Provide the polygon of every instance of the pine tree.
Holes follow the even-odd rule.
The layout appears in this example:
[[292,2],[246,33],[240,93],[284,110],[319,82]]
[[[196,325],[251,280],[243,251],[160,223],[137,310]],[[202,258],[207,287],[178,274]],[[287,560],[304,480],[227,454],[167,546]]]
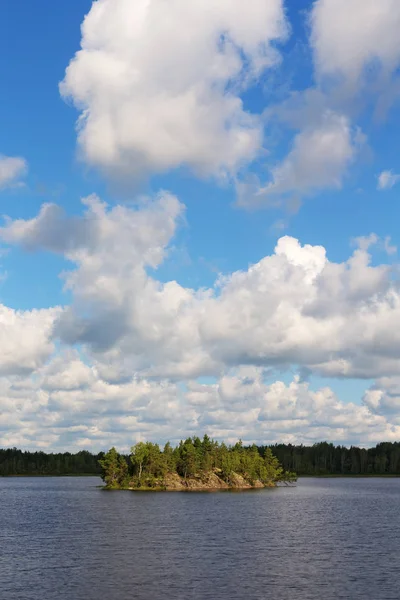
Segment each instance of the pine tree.
[[98,460],[102,470],[102,480],[106,483],[106,487],[110,489],[122,487],[126,484],[128,473],[128,466],[124,457],[122,457],[116,450],[114,446],[104,455],[103,459]]

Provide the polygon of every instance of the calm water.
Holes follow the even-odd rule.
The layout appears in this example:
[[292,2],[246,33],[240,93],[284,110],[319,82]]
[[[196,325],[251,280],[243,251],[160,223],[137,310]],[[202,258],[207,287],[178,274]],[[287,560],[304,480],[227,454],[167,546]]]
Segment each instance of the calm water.
[[400,600],[400,479],[302,479],[296,488],[232,493],[154,493],[104,492],[96,487],[101,482],[96,478],[67,478],[0,479],[0,600],[151,600],[230,599],[316,600],[345,599]]

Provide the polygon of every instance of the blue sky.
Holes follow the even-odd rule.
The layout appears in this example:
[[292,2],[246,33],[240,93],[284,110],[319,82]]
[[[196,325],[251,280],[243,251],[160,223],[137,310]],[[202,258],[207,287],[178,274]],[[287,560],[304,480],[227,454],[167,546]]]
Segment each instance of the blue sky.
[[[75,111],[59,98],[58,83],[63,77],[66,65],[79,46],[81,21],[92,5],[90,1],[58,6],[47,0],[39,0],[35,5],[25,2],[6,2],[0,40],[2,88],[0,121],[4,154],[25,156],[29,162],[30,170],[26,189],[2,193],[3,213],[13,218],[33,217],[42,203],[55,201],[71,212],[81,211],[79,198],[95,191],[111,202],[129,199],[130,190],[121,190],[108,183],[94,170],[78,162],[76,152]],[[288,216],[281,210],[245,211],[234,208],[235,192],[230,186],[224,189],[186,174],[176,173],[153,177],[154,181],[141,183],[141,190],[166,188],[176,193],[186,204],[189,231],[182,232],[182,241],[189,256],[200,257],[225,272],[245,267],[272,251],[280,231],[274,230],[274,222],[288,219],[287,233],[309,244],[324,244],[331,259],[340,261],[348,257],[350,239],[373,232],[382,237],[396,234],[391,225],[398,216],[396,187],[377,198],[376,176],[387,167],[396,170],[399,162],[396,141],[396,111],[394,107],[383,123],[365,122],[370,148],[363,160],[348,177],[342,190],[323,191],[303,205],[297,214]],[[295,90],[306,88],[314,80],[310,52],[306,47],[308,13],[311,2],[288,3],[287,10],[294,35],[284,46],[284,63],[278,73],[268,74],[263,81],[245,94],[247,104],[260,113],[265,107],[265,95],[270,96],[275,90],[261,90],[270,78],[276,79],[284,86],[295,85]],[[3,299],[17,308],[29,307],[13,279],[20,267],[34,278],[42,269],[38,262],[25,255],[16,257],[14,252],[5,263],[10,275],[8,284],[2,291]],[[64,301],[56,277],[60,264],[47,256],[40,256],[40,262],[45,261],[46,294],[36,285],[30,292],[29,304],[40,307]],[[190,264],[189,272],[183,274],[183,284],[210,285],[215,276],[200,265]],[[275,154],[278,158],[286,153],[287,145],[276,145]]]
[[[231,440],[237,432],[249,440],[313,441],[325,436],[335,442],[368,444],[400,435],[400,403],[397,399],[396,345],[398,236],[398,133],[400,44],[395,31],[400,12],[392,0],[383,0],[378,9],[373,0],[306,1],[252,0],[246,9],[238,1],[194,3],[188,10],[177,0],[170,11],[171,30],[164,24],[161,0],[129,2],[125,0],[102,0],[63,4],[48,1],[5,0],[2,9],[0,44],[0,155],[25,161],[26,168],[0,175],[0,198],[3,213],[0,301],[4,309],[2,338],[14,340],[4,351],[3,385],[6,419],[0,443],[37,447],[105,447],[114,434],[122,447],[141,435],[163,439],[197,431],[213,414],[211,434]],[[109,208],[86,208],[80,200],[95,193]],[[22,387],[32,392],[19,401],[27,410],[22,416],[11,408]],[[57,220],[39,217],[44,203],[58,206]],[[42,430],[33,421],[31,404],[36,402],[47,426]],[[188,412],[180,433],[173,429],[175,410]],[[201,403],[181,390],[203,385]],[[324,412],[322,396],[332,425],[311,417]],[[288,387],[277,400],[275,381]],[[248,379],[253,383],[250,397],[242,392]],[[371,244],[354,240],[372,235]],[[282,428],[275,426],[282,406]],[[32,339],[24,339],[26,322]],[[327,252],[323,264],[319,246]]]

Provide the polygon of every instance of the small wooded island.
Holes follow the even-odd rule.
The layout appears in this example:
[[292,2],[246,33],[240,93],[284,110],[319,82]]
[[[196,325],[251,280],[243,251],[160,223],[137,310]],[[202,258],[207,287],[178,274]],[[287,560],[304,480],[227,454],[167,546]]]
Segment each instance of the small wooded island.
[[112,447],[99,461],[102,471],[102,476],[106,489],[190,491],[274,487],[279,483],[293,483],[298,479],[294,473],[285,472],[269,447],[261,452],[257,446],[244,447],[241,441],[232,446],[217,442],[204,435],[203,439],[195,437],[187,439],[174,448],[168,442],[161,451],[159,445],[149,442],[140,442],[131,448],[131,453],[129,457],[120,454]]

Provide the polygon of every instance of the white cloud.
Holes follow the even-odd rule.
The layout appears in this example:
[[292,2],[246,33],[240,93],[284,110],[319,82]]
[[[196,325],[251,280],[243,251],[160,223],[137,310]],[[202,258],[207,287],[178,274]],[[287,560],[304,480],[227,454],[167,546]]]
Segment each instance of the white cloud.
[[26,311],[17,311],[0,304],[0,375],[25,373],[34,371],[47,360],[54,350],[54,344],[52,338],[52,331],[55,320],[62,310],[58,308]]
[[302,247],[294,238],[286,237],[280,239],[273,255],[265,258],[246,272],[235,273],[222,283],[220,295],[208,303],[201,326],[203,342],[210,348],[213,357],[233,366],[239,364],[285,365],[298,364],[328,376],[349,376],[368,377],[397,368],[396,334],[392,326],[399,318],[400,297],[396,283],[392,283],[389,268],[385,266],[371,267],[368,252],[358,249],[345,263],[337,264],[328,262],[323,247]]
[[68,344],[84,344],[90,360],[104,379],[114,383],[126,380],[134,374],[159,379],[185,380],[203,375],[217,375],[226,369],[243,365],[288,367],[295,364],[325,376],[370,378],[399,373],[400,323],[400,293],[397,281],[388,265],[370,266],[369,246],[379,241],[376,235],[359,239],[354,253],[343,263],[330,263],[322,246],[302,246],[296,239],[286,236],[279,240],[274,252],[246,270],[219,278],[214,288],[195,290],[183,287],[174,281],[161,282],[156,279],[156,269],[166,256],[184,208],[175,197],[165,193],[138,210],[127,206],[109,208],[94,197],[85,200],[88,209],[82,217],[73,219],[57,213],[56,207],[44,207],[36,219],[10,221],[0,231],[0,237],[6,242],[17,243],[30,249],[43,248],[64,254],[75,266],[64,274],[65,284],[73,295],[73,304],[61,312],[55,323],[54,334]]
[[[385,416],[377,411],[371,412],[367,406],[341,402],[328,386],[315,391],[311,390],[308,383],[300,383],[296,376],[289,385],[279,380],[272,383],[266,383],[263,370],[255,368],[243,368],[226,374],[213,386],[204,386],[196,392],[194,407],[200,414],[200,423],[206,426],[212,435],[232,440],[240,433],[247,441],[268,442],[304,443],[311,444],[322,439],[337,443],[370,445],[383,439],[394,440],[400,435],[400,421],[394,426]],[[193,404],[192,395],[190,391],[187,395],[188,402]],[[207,400],[203,403],[199,397],[203,394]]]
[[[191,168],[197,175],[236,178],[241,174],[236,186],[239,206],[250,207],[286,205],[290,213],[297,210],[303,198],[326,189],[340,189],[350,166],[354,163],[365,138],[352,123],[355,112],[348,91],[359,91],[363,72],[378,60],[380,65],[379,76],[384,79],[391,76],[400,60],[397,36],[400,14],[398,0],[316,0],[311,11],[311,44],[313,48],[317,87],[297,95],[306,99],[297,118],[296,132],[286,157],[270,169],[269,182],[259,181],[255,175],[244,174],[244,168],[264,152],[265,119],[244,109],[241,94],[267,68],[275,65],[281,60],[274,44],[286,38],[288,31],[282,0],[252,0],[246,4],[237,0],[215,3],[196,0],[187,5],[183,0],[178,0],[165,6],[161,0],[99,0],[94,2],[82,25],[81,49],[70,62],[60,89],[63,96],[71,99],[80,112],[78,124],[78,141],[82,156],[89,163],[117,176],[142,177],[155,172],[163,172],[182,166]],[[347,84],[325,93],[324,77],[337,74]],[[374,81],[371,90],[388,89]]]
[[0,189],[12,186],[18,185],[18,184],[27,171],[27,164],[26,160],[20,157],[9,157],[4,155],[0,155]]
[[259,118],[244,111],[238,92],[266,69],[278,63],[279,55],[271,43],[285,38],[287,31],[282,0],[251,0],[246,3],[236,0],[213,2],[209,0],[177,0],[167,3],[157,0],[99,0],[94,2],[82,26],[81,49],[70,63],[60,89],[63,96],[71,98],[81,114],[78,124],[78,141],[85,161],[108,171],[140,176],[146,173],[161,172],[184,165],[203,175],[231,176],[243,164],[253,159],[259,150],[262,140],[262,127]]
[[340,189],[344,175],[356,156],[361,139],[359,131],[353,131],[348,118],[326,110],[320,122],[306,127],[296,135],[293,141],[292,148],[283,161],[271,170],[272,181],[264,187],[256,186],[251,196],[242,190],[239,196],[239,204],[256,206],[276,202],[276,198],[294,197],[301,198],[326,188]]
[[184,206],[170,193],[161,193],[153,200],[144,200],[139,208],[117,205],[111,210],[94,194],[81,200],[87,212],[81,217],[68,217],[60,207],[54,204],[44,204],[37,217],[30,220],[19,219],[13,220],[6,218],[6,226],[0,229],[2,238],[7,243],[20,244],[25,249],[32,251],[42,249],[65,255],[68,259],[77,263],[94,261],[97,254],[97,264],[104,267],[108,257],[115,263],[126,261],[132,266],[138,264],[156,268],[162,261],[165,256],[167,244],[174,235],[178,220],[184,211]]
[[400,179],[400,175],[394,173],[390,170],[382,171],[378,177],[378,182],[377,189],[382,190],[391,189]]
[[[302,245],[290,236],[280,238],[273,253],[247,269],[219,278],[212,289],[192,290],[172,281],[158,282],[156,269],[164,260],[184,209],[175,197],[165,193],[138,209],[128,205],[108,207],[95,196],[85,200],[86,214],[73,219],[46,205],[35,219],[10,221],[0,231],[2,239],[33,250],[42,248],[63,254],[74,266],[63,276],[74,297],[70,308],[24,313],[2,307],[3,333],[0,357],[0,445],[22,445],[26,447],[100,449],[115,444],[124,449],[137,439],[172,440],[203,431],[229,441],[240,436],[246,441],[281,441],[310,443],[324,438],[339,443],[372,444],[383,439],[393,440],[400,435],[400,407],[396,384],[400,374],[400,291],[389,265],[372,266],[369,251],[381,241],[374,235],[358,239],[353,253],[344,263],[330,263],[323,246]],[[330,377],[377,378],[376,384],[365,393],[363,405],[342,403],[329,388],[315,390],[297,377],[289,384],[270,380],[279,371],[293,369]],[[66,346],[56,354],[52,334],[60,337]],[[213,376],[213,383],[200,383],[198,376]],[[77,343],[80,351],[67,347]]]
[[38,368],[32,376],[11,376],[0,378],[0,446],[21,446],[25,448],[86,449],[100,450],[116,444],[127,450],[133,441],[144,438],[153,439],[155,434],[163,437],[184,435],[189,428],[193,411],[188,407],[182,410],[184,399],[176,385],[168,382],[150,382],[130,377],[129,381],[118,384],[111,384],[101,379],[95,367],[89,367],[76,352],[70,350],[54,356],[49,363]]
[[62,214],[56,206],[45,205],[38,216],[30,221],[18,220],[9,223],[1,232],[2,239],[9,243],[17,243],[30,250],[42,248],[63,254],[76,265],[75,269],[64,273],[65,285],[74,294],[74,303],[61,314],[56,326],[56,332],[66,343],[84,342],[103,357],[103,368],[110,378],[119,378],[143,368],[149,369],[152,361],[156,363],[161,376],[164,369],[167,375],[173,372],[184,375],[187,370],[203,369],[210,360],[207,355],[202,356],[197,347],[191,348],[197,341],[196,323],[191,312],[193,293],[172,281],[163,285],[149,276],[146,269],[156,269],[166,256],[169,244],[184,209],[175,197],[165,193],[138,210],[127,207],[117,206],[110,210],[95,197],[85,199],[87,210],[83,218],[71,219]]
[[385,252],[390,256],[397,253],[397,246],[391,243],[391,236],[386,236],[383,243]]
[[363,399],[364,405],[374,414],[378,414],[383,415],[394,424],[400,425],[400,378],[398,377],[383,377],[377,380],[371,388],[365,392]]
[[3,377],[0,382],[0,446],[21,446],[25,448],[65,449],[74,450],[84,448],[96,451],[115,445],[127,451],[133,442],[145,439],[176,442],[186,436],[206,432],[217,438],[232,442],[241,437],[244,442],[274,443],[279,441],[311,444],[322,439],[348,445],[352,444],[371,445],[383,440],[396,440],[400,434],[400,404],[398,400],[390,404],[372,399],[373,389],[366,392],[363,405],[341,402],[328,386],[313,391],[307,383],[301,383],[297,377],[287,384],[280,380],[268,382],[263,368],[245,367],[224,372],[214,383],[206,384],[190,381],[183,387],[167,381],[155,382],[132,377],[123,383],[111,383],[103,380],[95,367],[88,367],[75,350],[54,356],[48,364],[39,368],[33,376]]
[[400,61],[400,46],[398,40],[398,33],[400,26],[400,3],[396,0],[317,0],[314,4],[311,15],[312,33],[311,39],[315,54],[315,60],[317,76],[331,75],[344,77],[347,83],[359,85],[363,77],[372,77],[374,68],[379,67],[384,74],[391,74],[397,67]]
[[[277,106],[266,108],[265,115],[268,123],[271,118],[278,119],[279,125],[286,124],[296,131],[286,155],[279,164],[270,167],[269,180],[266,184],[253,176],[248,176],[237,184],[238,204],[245,207],[275,207],[284,204],[290,213],[297,210],[303,198],[326,189],[340,189],[350,166],[359,158],[361,148],[367,139],[353,123],[368,103],[375,107],[375,116],[382,117],[398,94],[399,88],[397,68],[400,64],[400,46],[398,42],[398,32],[400,25],[400,3],[396,0],[315,0],[310,13],[311,34],[310,39],[315,65],[315,87],[299,92],[292,92],[286,101]],[[395,184],[398,176],[385,171],[379,178],[378,189],[385,189]]]

